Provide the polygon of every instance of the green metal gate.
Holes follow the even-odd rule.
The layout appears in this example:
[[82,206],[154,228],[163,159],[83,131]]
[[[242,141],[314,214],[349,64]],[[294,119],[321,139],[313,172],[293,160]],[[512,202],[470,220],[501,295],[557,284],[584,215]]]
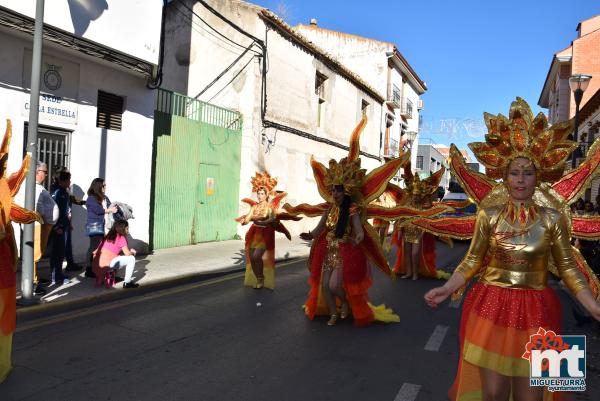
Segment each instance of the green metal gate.
[[204,242],[231,239],[236,235],[237,224],[234,220],[238,213],[242,114],[161,89],[157,93],[154,130],[154,155],[151,224],[151,245],[153,249],[167,248]]

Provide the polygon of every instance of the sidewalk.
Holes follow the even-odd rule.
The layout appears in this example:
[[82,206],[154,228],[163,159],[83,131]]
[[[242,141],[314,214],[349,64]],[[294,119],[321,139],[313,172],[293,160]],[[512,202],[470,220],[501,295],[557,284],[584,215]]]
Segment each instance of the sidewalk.
[[[42,304],[26,306],[21,305],[20,298],[21,274],[17,272],[17,317],[22,317],[36,315],[51,311],[58,312],[92,305],[146,292],[154,291],[203,279],[218,274],[243,271],[245,267],[244,244],[243,240],[231,240],[227,241],[204,243],[189,246],[157,250],[153,254],[136,257],[136,263],[133,280],[141,285],[136,289],[123,289],[122,283],[117,283],[111,290],[104,287],[95,288],[95,279],[85,278],[83,270],[76,275],[71,273],[71,284],[49,287],[47,294],[41,297]],[[297,238],[290,241],[284,238],[276,238],[276,261],[307,257],[310,249],[308,243]],[[40,263],[38,270],[40,277],[46,278],[49,274],[47,263]]]

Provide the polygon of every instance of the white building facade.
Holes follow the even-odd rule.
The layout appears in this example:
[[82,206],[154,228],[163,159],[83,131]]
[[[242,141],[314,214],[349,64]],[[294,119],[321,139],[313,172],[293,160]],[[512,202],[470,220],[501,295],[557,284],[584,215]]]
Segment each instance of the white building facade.
[[[163,1],[122,0],[108,4],[97,2],[91,5],[81,1],[65,2],[46,2],[39,118],[38,158],[48,164],[49,168],[66,167],[72,172],[72,193],[83,199],[91,182],[96,177],[106,178],[107,194],[112,201],[120,201],[131,205],[137,218],[129,222],[134,248],[144,251],[149,239],[149,220],[154,92],[146,86],[156,78],[159,54]],[[13,130],[8,171],[17,170],[24,155],[29,114],[33,28],[36,1],[0,0],[0,118],[12,120]],[[76,261],[84,261],[88,243],[85,233],[86,210],[78,205],[73,207],[73,253]],[[147,22],[142,25],[130,24],[131,14]],[[0,129],[4,133],[4,120]]]
[[[418,145],[419,119],[420,110],[424,108],[420,97],[427,89],[425,82],[421,79],[395,45],[391,43],[326,29],[318,26],[314,19],[310,25],[298,25],[294,29],[330,53],[362,77],[371,85],[386,96],[384,105],[385,121],[384,133],[382,139],[382,151],[385,156],[396,157],[400,149],[412,146],[416,149]],[[412,152],[411,159],[414,168],[416,160],[416,152]]]
[[[326,165],[329,159],[345,157],[350,134],[365,113],[368,119],[368,123],[361,137],[363,167],[370,169],[380,165],[381,155],[380,148],[385,116],[382,106],[385,100],[384,95],[339,61],[312,43],[271,12],[249,3],[234,0],[201,2],[181,0],[172,2],[167,9],[166,42],[176,44],[165,48],[163,87],[203,101],[240,112],[243,117],[240,183],[230,183],[240,187],[240,197],[251,196],[250,178],[258,171],[267,171],[279,181],[277,189],[288,193],[287,202],[294,204],[321,202],[309,163],[312,156]],[[316,224],[311,218],[287,225],[294,235]],[[247,205],[240,204],[240,214],[247,213]],[[243,235],[247,227],[240,227],[239,234]]]
[[439,184],[439,186],[444,188],[445,190],[448,188],[450,180],[450,173],[447,162],[447,156],[441,152],[433,145],[421,145],[419,145],[416,154],[416,162],[413,168],[413,170],[423,178],[425,178],[439,170],[443,167],[446,171],[443,176]]

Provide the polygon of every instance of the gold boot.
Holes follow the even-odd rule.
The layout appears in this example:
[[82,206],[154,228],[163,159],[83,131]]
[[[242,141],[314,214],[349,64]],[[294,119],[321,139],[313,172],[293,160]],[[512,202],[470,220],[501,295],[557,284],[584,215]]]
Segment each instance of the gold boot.
[[259,277],[261,278],[257,278],[257,282],[254,286],[253,288],[256,289],[260,289],[264,287],[264,277]]
[[337,314],[332,314],[330,317],[330,318],[327,323],[328,326],[332,326],[336,324],[337,322],[338,317]]

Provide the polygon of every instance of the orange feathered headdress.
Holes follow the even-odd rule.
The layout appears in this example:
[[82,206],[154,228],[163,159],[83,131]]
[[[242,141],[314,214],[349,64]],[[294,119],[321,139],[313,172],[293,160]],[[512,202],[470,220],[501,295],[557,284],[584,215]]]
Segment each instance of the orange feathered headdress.
[[256,192],[261,189],[264,189],[269,195],[277,185],[277,179],[271,177],[269,173],[267,172],[262,173],[256,172],[255,176],[251,178],[252,192]]
[[565,162],[573,150],[577,147],[577,143],[566,138],[574,129],[574,120],[559,123],[549,127],[546,117],[542,112],[534,118],[531,110],[526,101],[519,97],[511,105],[508,119],[501,114],[494,116],[488,113],[484,113],[484,118],[488,131],[485,142],[470,143],[469,146],[477,158],[486,168],[486,175],[493,179],[504,178],[509,163],[516,158],[523,157],[532,161],[535,166],[540,181],[553,182],[562,177],[565,166]]

